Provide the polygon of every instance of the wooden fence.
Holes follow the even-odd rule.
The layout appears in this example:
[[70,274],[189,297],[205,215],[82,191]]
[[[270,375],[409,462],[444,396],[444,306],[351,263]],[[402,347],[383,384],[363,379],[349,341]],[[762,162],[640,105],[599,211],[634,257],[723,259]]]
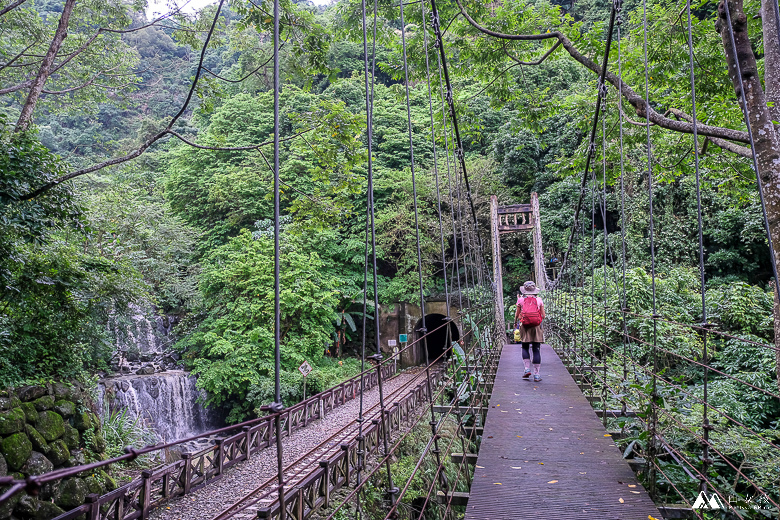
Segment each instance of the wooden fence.
[[[217,439],[216,444],[194,453],[181,453],[181,460],[142,472],[141,476],[105,495],[90,494],[83,505],[62,514],[51,520],[85,519],[90,520],[122,520],[147,519],[150,512],[172,498],[188,494],[221,477],[225,470],[276,442],[273,418],[269,416],[229,437]],[[304,427],[311,421],[323,418],[332,410],[360,395],[361,376],[357,376],[284,410],[281,417],[282,436],[289,436],[292,432]],[[378,379],[377,370],[362,375],[366,391],[377,385]],[[395,374],[395,363],[387,363],[381,367],[384,382]],[[377,429],[372,423],[371,428]]]

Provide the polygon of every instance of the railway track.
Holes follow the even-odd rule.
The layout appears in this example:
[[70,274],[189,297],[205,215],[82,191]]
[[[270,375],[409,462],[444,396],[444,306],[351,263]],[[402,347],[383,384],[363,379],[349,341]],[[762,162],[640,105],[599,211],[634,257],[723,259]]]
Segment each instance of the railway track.
[[[356,441],[359,430],[359,420],[354,419],[315,447],[287,466],[284,470],[284,488],[288,491],[296,488],[320,468],[320,462],[331,458],[342,450],[344,446]],[[278,477],[272,477],[214,516],[211,520],[246,520],[258,518],[258,511],[272,507],[278,500]],[[425,383],[425,369],[421,370],[402,386],[385,396],[386,410],[406,395],[412,392],[419,386]],[[380,402],[364,410],[364,425],[380,419]],[[431,368],[438,374],[444,371],[445,363],[441,362]]]

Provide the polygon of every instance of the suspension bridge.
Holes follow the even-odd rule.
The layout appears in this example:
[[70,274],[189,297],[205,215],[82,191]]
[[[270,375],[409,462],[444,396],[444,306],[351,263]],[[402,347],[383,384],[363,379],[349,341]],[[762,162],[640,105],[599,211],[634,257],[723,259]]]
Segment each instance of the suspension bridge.
[[[292,406],[284,406],[280,395],[279,246],[279,0],[274,8],[275,146],[275,400],[264,407],[263,417],[190,438],[142,448],[128,448],[123,456],[23,478],[0,477],[2,507],[77,475],[180,445],[200,437],[219,435],[216,444],[145,472],[134,480],[105,495],[88,495],[84,503],[55,519],[126,520],[165,516],[162,508],[180,497],[188,498],[231,476],[231,469],[263,456],[276,466],[271,477],[228,498],[228,505],[208,515],[213,520],[236,518],[306,519],[311,518],[420,518],[513,519],[518,518],[611,519],[703,518],[709,509],[722,508],[735,518],[778,515],[777,472],[780,450],[777,439],[734,416],[708,394],[708,383],[716,376],[770,399],[780,399],[777,391],[719,369],[711,360],[711,345],[725,340],[776,352],[778,348],[721,332],[708,322],[705,297],[698,322],[676,322],[657,299],[652,219],[653,188],[650,134],[648,125],[648,155],[652,313],[629,307],[626,299],[626,248],[614,250],[607,231],[607,189],[616,190],[623,220],[625,195],[622,174],[619,187],[607,187],[605,111],[614,110],[620,122],[620,142],[622,147],[622,111],[610,108],[605,80],[614,44],[620,61],[621,2],[612,4],[579,198],[573,213],[567,250],[553,280],[545,267],[542,227],[543,210],[535,193],[528,204],[501,207],[493,198],[488,225],[475,212],[457,118],[436,0],[417,2],[423,20],[430,20],[423,33],[442,259],[452,250],[452,272],[443,271],[448,316],[434,329],[427,329],[419,226],[416,235],[422,321],[407,349],[421,346],[426,358],[421,368],[398,379],[394,357],[382,352],[377,334],[374,347],[362,339],[362,372],[354,378]],[[522,379],[521,347],[508,341],[501,261],[501,235],[532,232],[535,281],[544,291],[546,314],[540,383]],[[374,309],[379,309],[373,199],[371,71],[376,67],[369,46],[366,6],[362,5],[368,155],[364,301],[373,283]],[[284,445],[300,431],[316,428],[349,405],[354,413],[323,439],[292,457],[284,455]],[[417,192],[408,87],[409,83],[404,9],[398,9],[406,91],[415,218],[417,223]],[[413,467],[400,469],[395,464],[405,440],[423,430],[428,438]],[[459,298],[461,341],[451,341],[450,298]],[[445,329],[447,345],[434,359],[429,356],[428,339]],[[750,447],[750,453],[729,446],[729,436],[736,432]],[[672,365],[694,372],[687,380],[666,373]],[[699,250],[702,292],[706,280],[701,240]],[[686,349],[675,348],[676,337],[696,340]],[[444,236],[446,218],[453,229],[451,236]],[[444,124],[436,125],[434,113],[440,111]],[[718,471],[728,471],[730,482],[718,476]],[[703,229],[699,204],[699,237]],[[595,229],[598,215],[604,229]]]

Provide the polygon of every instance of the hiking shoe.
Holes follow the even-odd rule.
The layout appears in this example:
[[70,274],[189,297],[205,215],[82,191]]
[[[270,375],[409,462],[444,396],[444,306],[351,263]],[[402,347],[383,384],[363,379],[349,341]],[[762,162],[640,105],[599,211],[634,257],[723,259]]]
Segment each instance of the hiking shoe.
[[531,377],[531,372],[530,370],[526,370],[523,375],[523,379],[529,379],[530,375]]
[[535,374],[533,377],[533,381],[536,382],[541,382],[542,378],[541,378],[540,374]]

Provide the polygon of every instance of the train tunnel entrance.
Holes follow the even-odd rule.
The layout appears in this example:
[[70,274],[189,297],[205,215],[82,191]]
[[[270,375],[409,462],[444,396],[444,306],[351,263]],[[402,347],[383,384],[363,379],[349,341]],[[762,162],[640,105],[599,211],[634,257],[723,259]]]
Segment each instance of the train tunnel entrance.
[[[432,362],[441,356],[447,350],[448,328],[450,341],[456,341],[460,339],[460,334],[457,326],[453,321],[449,321],[449,325],[445,325],[446,316],[441,314],[432,313],[425,315],[425,324],[427,329],[430,333],[427,338],[428,359]],[[422,327],[422,318],[415,326],[415,332]],[[422,337],[420,333],[416,332],[416,339]],[[426,360],[423,357],[422,362]]]

